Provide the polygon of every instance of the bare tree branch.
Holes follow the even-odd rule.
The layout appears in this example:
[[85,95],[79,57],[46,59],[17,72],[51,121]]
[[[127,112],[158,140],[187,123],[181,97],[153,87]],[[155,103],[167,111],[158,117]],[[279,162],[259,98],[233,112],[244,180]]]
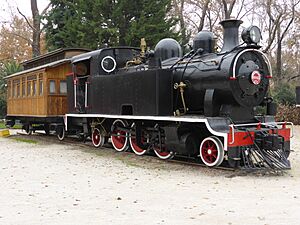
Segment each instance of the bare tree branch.
[[289,29],[289,28],[291,25],[294,19],[294,15],[290,20],[288,24],[282,34],[279,41],[281,41],[282,43],[282,41],[285,36],[285,35]]
[[295,75],[297,76],[293,76],[287,79],[288,82],[298,77],[300,77],[300,75]]
[[[240,13],[241,14],[244,4],[245,0],[241,0],[243,1],[239,4],[241,5],[237,14],[237,18],[239,18]],[[250,11],[251,11],[251,10],[250,9]]]
[[228,12],[226,0],[222,0],[223,8],[225,16],[225,19],[229,19],[228,14]]
[[203,7],[202,14],[200,18],[200,22],[198,27],[198,31],[199,31],[203,30],[205,19],[206,14],[210,0],[206,0],[204,5]]
[[[27,43],[31,43],[31,40],[21,35],[14,32],[11,32],[9,33],[15,36],[19,37],[27,41],[29,42]],[[12,26],[12,24],[10,24],[10,29],[11,27],[12,31],[16,29],[14,28],[16,27]]]
[[230,4],[228,12],[229,14],[229,18],[231,16],[233,9],[234,6],[236,2],[236,0],[233,0]]
[[198,24],[193,20],[188,17],[186,17],[187,20],[192,23],[192,27],[193,25],[197,30],[198,28]]
[[35,30],[35,29],[29,21],[27,17],[20,11],[18,7],[17,6],[17,10],[22,17],[24,18],[27,23],[31,28],[31,29]]
[[270,48],[273,43],[276,36],[276,33],[282,21],[281,18],[284,15],[280,14],[279,15],[274,22],[274,23],[271,29],[270,30],[272,31],[270,31],[271,36],[269,36],[269,41],[267,46],[264,50],[264,52],[268,52]]
[[30,44],[32,44],[32,41],[29,39],[23,36],[13,32],[11,34],[15,36],[19,37],[25,40]]
[[44,9],[41,13],[40,16],[44,16],[47,11],[51,5],[51,1]]

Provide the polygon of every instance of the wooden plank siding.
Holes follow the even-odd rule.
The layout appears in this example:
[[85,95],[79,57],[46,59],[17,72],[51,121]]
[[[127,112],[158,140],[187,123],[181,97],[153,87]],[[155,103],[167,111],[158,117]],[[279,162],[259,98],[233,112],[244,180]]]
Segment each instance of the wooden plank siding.
[[[60,82],[62,81],[66,81],[66,74],[70,73],[72,71],[71,66],[70,64],[63,64],[63,65],[53,68],[49,69],[47,72],[47,91],[48,95],[47,100],[47,115],[62,115],[67,113],[67,96],[66,98],[67,93],[63,94],[60,93]],[[51,94],[49,89],[49,85],[51,80],[55,81],[56,92],[55,94]]]
[[[67,100],[66,93],[61,95],[60,90],[60,83],[62,80],[66,80],[66,74],[71,71],[71,67],[70,63],[65,63],[54,67],[50,67],[19,75],[8,79],[7,81],[8,85],[7,96],[7,116],[32,116],[45,117],[65,114],[67,109]],[[49,85],[51,80],[55,82],[55,93],[50,93]]]

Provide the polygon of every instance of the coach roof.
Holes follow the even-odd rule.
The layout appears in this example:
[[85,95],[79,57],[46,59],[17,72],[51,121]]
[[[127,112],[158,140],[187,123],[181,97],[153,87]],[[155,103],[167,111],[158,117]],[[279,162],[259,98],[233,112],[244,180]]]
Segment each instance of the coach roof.
[[38,70],[49,68],[52,68],[60,65],[71,61],[70,59],[63,59],[61,60],[60,60],[53,62],[43,65],[29,69],[25,70],[9,75],[5,77],[4,78],[4,79],[8,79],[16,76],[24,74]]

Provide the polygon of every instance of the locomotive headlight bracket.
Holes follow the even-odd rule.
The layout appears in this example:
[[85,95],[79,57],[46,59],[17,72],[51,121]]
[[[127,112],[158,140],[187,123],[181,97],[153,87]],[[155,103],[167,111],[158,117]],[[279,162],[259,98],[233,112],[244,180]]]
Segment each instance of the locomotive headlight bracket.
[[262,35],[261,37],[261,32],[259,28],[256,26],[251,26],[249,27],[244,29],[241,36],[242,36],[243,41],[248,44],[258,44],[260,42]]

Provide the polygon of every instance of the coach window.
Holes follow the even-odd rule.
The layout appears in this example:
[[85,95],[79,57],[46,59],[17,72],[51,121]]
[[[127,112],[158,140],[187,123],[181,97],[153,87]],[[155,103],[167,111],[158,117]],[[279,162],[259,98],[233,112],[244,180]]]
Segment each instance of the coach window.
[[7,89],[8,91],[7,90],[8,98],[11,98],[11,90],[12,92],[11,87],[11,81],[8,81],[7,83],[8,87],[7,85],[8,88]]
[[55,80],[50,80],[49,83],[49,93],[51,94],[55,94],[56,92],[56,85]]
[[18,81],[17,86],[17,97],[20,97],[20,81]]
[[43,94],[43,74],[39,74],[39,95],[42,96]]
[[14,98],[16,94],[15,95],[16,91],[15,88],[16,90],[16,85],[14,80],[13,79],[12,86],[12,98]]
[[67,85],[66,80],[61,80],[60,83],[60,94],[66,94],[67,92]]
[[27,96],[30,96],[31,94],[31,82],[29,79],[27,82]]
[[13,97],[15,98],[19,96],[20,96],[20,80],[13,80]]
[[25,97],[26,93],[25,92],[25,78],[22,78],[22,97]]
[[42,96],[43,94],[43,80],[39,80],[39,95]]
[[33,89],[32,87],[33,92],[32,95],[35,96],[37,91],[37,80],[33,80]]

